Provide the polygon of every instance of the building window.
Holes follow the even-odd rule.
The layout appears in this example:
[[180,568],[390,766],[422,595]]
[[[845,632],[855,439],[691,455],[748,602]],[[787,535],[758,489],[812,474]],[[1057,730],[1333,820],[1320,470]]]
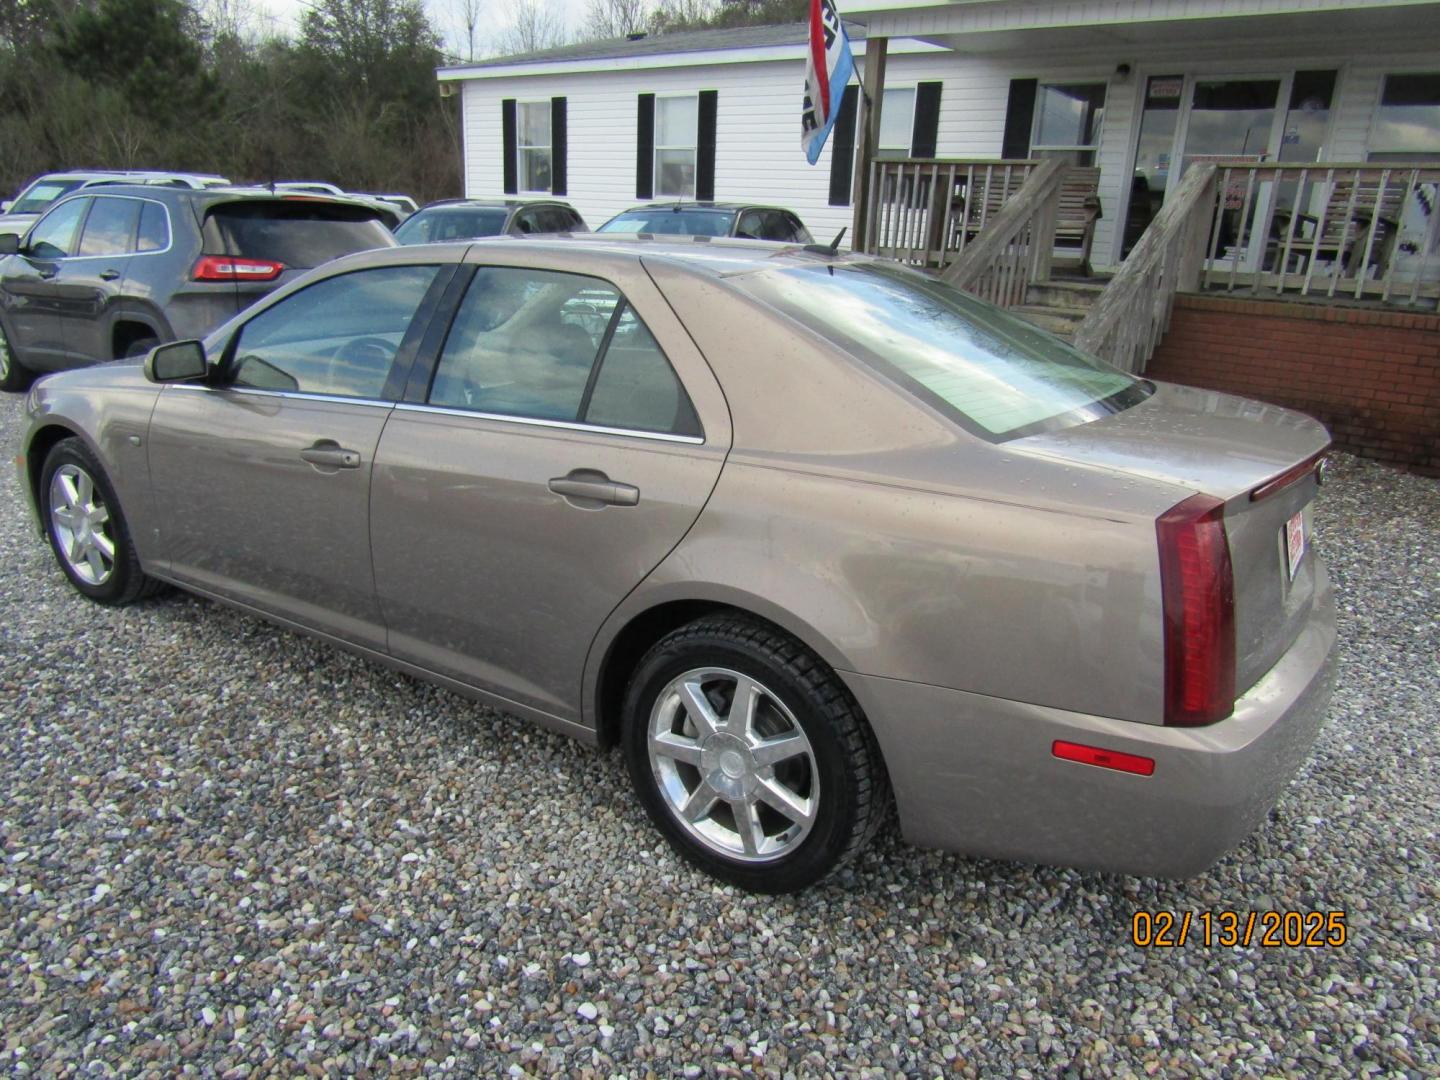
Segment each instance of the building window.
[[1106,88],[1105,83],[1041,85],[1038,89],[1031,142],[1031,155],[1036,158],[1062,157],[1077,166],[1093,166],[1100,140],[1105,108]]
[[543,101],[518,103],[518,145],[521,191],[550,193],[552,182],[551,101],[547,99]]
[[903,159],[911,156],[916,94],[916,87],[896,87],[885,89],[883,93],[876,157],[882,159]]
[[655,101],[654,196],[659,197],[694,197],[696,188],[696,173],[698,121],[698,95],[657,97]]
[[1385,78],[1375,123],[1371,133],[1369,158],[1373,161],[1410,162],[1432,160],[1440,156],[1440,72],[1420,74],[1390,74]]

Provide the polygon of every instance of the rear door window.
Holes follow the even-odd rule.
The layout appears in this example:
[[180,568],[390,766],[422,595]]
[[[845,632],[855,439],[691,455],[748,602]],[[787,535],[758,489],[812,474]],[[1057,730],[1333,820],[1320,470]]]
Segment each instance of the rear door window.
[[251,202],[220,203],[209,210],[205,227],[207,252],[281,263],[291,269],[308,269],[353,252],[394,245],[392,236],[380,221],[378,213],[370,208],[304,200],[259,200]]
[[597,306],[611,311],[621,300],[617,291],[596,279],[580,275],[528,269],[483,267],[476,273],[457,312],[435,372],[429,398],[431,404],[500,415],[573,422],[577,420],[601,339],[587,313]]
[[364,398],[381,398],[394,359],[439,268],[432,265],[379,267],[330,277],[285,298],[245,323],[236,338],[231,365],[233,386],[246,388]]
[[134,199],[101,196],[94,199],[91,211],[86,219],[77,254],[83,257],[121,255],[132,252],[142,207],[140,200]]
[[692,436],[700,436],[700,424],[690,401],[658,343],[633,309],[626,305],[620,313],[581,417],[584,422],[599,426]]

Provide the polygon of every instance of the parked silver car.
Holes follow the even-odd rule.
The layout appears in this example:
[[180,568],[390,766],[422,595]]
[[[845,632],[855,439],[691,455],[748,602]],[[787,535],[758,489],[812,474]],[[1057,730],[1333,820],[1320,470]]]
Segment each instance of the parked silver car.
[[[348,256],[267,297],[201,342],[165,344],[145,360],[50,376],[32,390],[18,472],[61,567],[79,592],[104,603],[131,602],[165,581],[263,615],[598,745],[621,744],[639,799],[678,852],[721,879],[762,892],[803,888],[857,853],[893,799],[909,840],[971,853],[1153,875],[1195,874],[1243,838],[1267,811],[1306,754],[1327,707],[1335,636],[1332,588],[1308,541],[1324,428],[1293,412],[1211,392],[1150,383],[1100,363],[1005,313],[890,262],[745,241],[661,242],[596,237],[399,248]],[[602,327],[585,317],[601,292],[609,311]]]

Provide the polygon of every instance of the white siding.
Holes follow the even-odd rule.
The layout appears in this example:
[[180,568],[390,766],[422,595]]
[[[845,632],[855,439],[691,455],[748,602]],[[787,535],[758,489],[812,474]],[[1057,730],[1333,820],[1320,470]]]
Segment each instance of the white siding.
[[[690,67],[494,77],[464,80],[465,187],[470,196],[501,195],[501,99],[568,98],[568,197],[593,227],[635,202],[636,98],[639,93],[713,89],[718,91],[716,199],[774,202],[797,210],[816,237],[827,240],[852,220],[850,207],[829,207],[830,145],[813,168],[806,163],[798,139],[803,60],[713,64],[697,53]],[[1334,68],[1340,71],[1327,159],[1362,160],[1384,72],[1440,69],[1440,28],[1417,28],[1416,34],[1435,38],[1435,48],[1417,52],[1415,38],[1371,37],[1358,49],[1354,36],[1322,31],[1281,40],[1205,40],[1202,23],[1195,23],[1193,36],[1156,43],[1117,42],[1022,56],[970,56],[953,53],[891,54],[886,85],[899,86],[937,79],[943,83],[937,143],[939,157],[998,157],[1001,152],[1009,83],[1016,77],[1048,81],[1109,81],[1107,111],[1100,149],[1102,217],[1097,228],[1092,260],[1101,267],[1114,262],[1132,163],[1141,91],[1149,74],[1286,74],[1298,69]],[[1119,63],[1132,67],[1123,83],[1114,74]]]

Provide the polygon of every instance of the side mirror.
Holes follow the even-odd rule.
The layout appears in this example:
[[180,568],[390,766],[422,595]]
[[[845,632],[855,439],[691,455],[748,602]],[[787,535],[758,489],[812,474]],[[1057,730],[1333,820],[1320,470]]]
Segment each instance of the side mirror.
[[17,234],[11,233],[0,233],[0,256],[5,256],[17,254],[20,249],[20,238]]
[[151,350],[144,362],[144,372],[148,380],[159,383],[191,381],[205,377],[209,370],[202,344],[197,340],[184,340],[158,346]]
[[0,203],[0,213],[7,213],[10,211],[14,204],[13,200],[6,200]]

